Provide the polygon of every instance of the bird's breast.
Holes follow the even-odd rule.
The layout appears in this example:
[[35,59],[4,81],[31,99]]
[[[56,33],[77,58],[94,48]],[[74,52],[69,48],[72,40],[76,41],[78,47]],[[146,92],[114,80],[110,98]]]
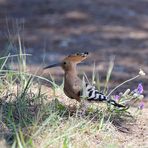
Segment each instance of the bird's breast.
[[75,99],[80,102],[80,87],[81,89],[80,85],[82,85],[78,83],[80,82],[75,78],[71,79],[73,80],[65,79],[64,86],[64,92],[69,98],[74,99]]

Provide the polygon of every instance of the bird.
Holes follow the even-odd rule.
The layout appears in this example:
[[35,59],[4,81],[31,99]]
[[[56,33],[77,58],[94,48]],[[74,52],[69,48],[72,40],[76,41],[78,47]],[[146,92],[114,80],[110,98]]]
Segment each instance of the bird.
[[116,107],[125,107],[125,105],[120,104],[116,102],[116,101],[112,99],[107,97],[107,96],[100,92],[99,91],[96,87],[88,83],[87,83],[78,76],[77,65],[83,61],[87,58],[88,58],[89,54],[88,52],[84,52],[82,53],[77,53],[66,56],[61,62],[47,66],[43,68],[44,70],[47,69],[59,66],[64,70],[64,91],[65,95],[72,99],[74,99],[78,101],[79,102],[81,102],[82,98],[85,97],[87,101],[104,102],[106,102]]

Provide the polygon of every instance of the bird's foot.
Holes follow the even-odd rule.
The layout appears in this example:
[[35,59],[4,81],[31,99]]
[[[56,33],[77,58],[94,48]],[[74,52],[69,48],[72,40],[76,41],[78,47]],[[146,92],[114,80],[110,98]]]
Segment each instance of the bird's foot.
[[84,115],[85,115],[88,109],[89,103],[88,105],[88,101],[87,103],[85,99],[84,101],[82,101],[80,106],[81,112],[82,117]]

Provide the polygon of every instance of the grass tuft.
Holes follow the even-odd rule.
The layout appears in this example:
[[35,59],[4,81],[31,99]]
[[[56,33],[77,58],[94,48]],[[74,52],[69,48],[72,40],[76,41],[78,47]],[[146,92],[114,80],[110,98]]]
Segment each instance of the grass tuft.
[[[25,54],[25,49],[22,49],[21,41],[20,36],[18,36],[19,48],[19,54],[15,55],[8,54],[8,56],[2,57],[0,59],[0,106],[0,136],[6,140],[7,144],[11,145],[13,148],[18,147],[22,148],[27,147],[57,147],[68,148],[73,146],[76,147],[119,147],[119,131],[124,131],[126,130],[125,126],[127,122],[134,122],[135,120],[134,116],[130,113],[130,109],[123,109],[121,110],[118,108],[104,104],[93,103],[88,106],[84,112],[81,106],[79,106],[74,103],[71,105],[62,101],[67,99],[64,95],[60,95],[56,95],[57,89],[63,94],[62,87],[63,89],[63,82],[61,86],[59,86],[55,83],[54,79],[51,74],[51,81],[41,76],[37,76],[36,74],[30,74],[26,72],[27,63],[26,56],[30,56],[29,54]],[[117,102],[123,104],[128,103],[132,101],[137,101],[143,99],[142,95],[137,88],[133,91],[129,90],[129,89],[119,95]],[[17,63],[19,65],[17,70],[13,70],[5,68],[8,63],[8,59],[16,56],[18,60]],[[107,94],[108,90],[109,79],[110,79],[114,63],[115,62],[111,61],[106,78],[104,93]],[[101,92],[100,84],[100,80],[97,75],[95,69],[95,62],[94,65],[92,79],[92,85],[99,85],[99,89]],[[52,90],[48,89],[48,94],[44,92],[45,86],[41,86],[40,79],[49,82],[52,86]],[[111,95],[117,87],[108,93],[108,95],[113,99],[115,99],[115,95]],[[118,87],[125,83],[130,81],[131,79],[124,82],[120,85]],[[89,81],[86,75],[84,75],[88,82]],[[116,137],[114,139],[111,137]]]

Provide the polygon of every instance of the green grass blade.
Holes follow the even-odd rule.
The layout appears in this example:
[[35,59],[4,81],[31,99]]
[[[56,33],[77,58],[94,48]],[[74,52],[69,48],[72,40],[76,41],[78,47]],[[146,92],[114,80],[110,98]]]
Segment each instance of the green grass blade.
[[10,52],[7,57],[5,59],[2,65],[0,70],[2,70],[4,67],[10,55]]
[[104,89],[103,93],[106,94],[107,94],[108,86],[108,85],[111,75],[114,65],[114,61],[115,57],[113,57],[110,62],[109,65],[108,71],[106,77],[105,86],[104,84]]

